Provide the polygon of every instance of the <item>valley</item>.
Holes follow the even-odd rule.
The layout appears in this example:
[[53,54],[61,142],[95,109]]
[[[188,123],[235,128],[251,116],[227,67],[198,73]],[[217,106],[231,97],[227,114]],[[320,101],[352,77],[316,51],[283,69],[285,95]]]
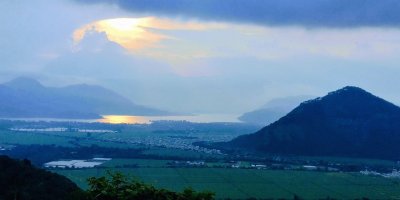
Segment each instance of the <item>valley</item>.
[[0,8],[0,200],[337,200],[400,200],[400,0],[126,0],[41,0],[35,1],[1,0]]
[[[215,192],[218,199],[230,198],[234,199],[261,198],[283,198],[290,199],[296,196],[307,199],[322,198],[342,198],[381,197],[396,198],[400,197],[400,177],[386,178],[376,175],[365,175],[360,172],[366,169],[383,173],[389,173],[394,169],[400,169],[400,164],[394,160],[381,160],[353,158],[261,155],[232,152],[198,146],[198,142],[224,142],[229,141],[238,136],[256,131],[260,127],[249,124],[237,123],[194,123],[182,121],[157,121],[150,124],[116,124],[69,122],[42,122],[8,121],[1,121],[2,127],[0,135],[2,149],[0,153],[17,158],[28,158],[37,166],[65,176],[70,179],[84,189],[88,188],[86,178],[93,177],[107,176],[107,171],[121,172],[129,176],[159,187],[179,191],[187,187],[191,187],[197,191],[207,190]],[[48,163],[60,161],[67,164],[71,159],[75,162],[91,161],[95,158],[111,158],[99,165],[91,165],[77,164],[85,168],[73,166],[61,167],[48,167]],[[59,127],[68,127],[63,129]]]

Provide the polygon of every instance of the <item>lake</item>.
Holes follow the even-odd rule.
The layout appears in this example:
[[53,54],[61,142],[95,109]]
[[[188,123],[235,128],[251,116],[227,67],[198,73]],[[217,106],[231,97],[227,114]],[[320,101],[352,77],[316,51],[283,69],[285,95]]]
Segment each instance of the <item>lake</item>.
[[104,115],[102,119],[97,120],[97,122],[110,123],[114,123],[143,124],[147,124],[152,122],[153,121],[167,120],[174,121],[181,121],[185,120],[185,121],[201,123],[222,122],[240,122],[238,119],[238,115],[233,115],[220,114],[216,115],[202,115],[180,116],[140,116],[118,115]]
[[103,115],[101,119],[72,119],[50,118],[0,118],[5,120],[28,121],[46,121],[48,122],[53,121],[57,121],[61,122],[63,121],[86,122],[96,122],[118,124],[118,123],[137,124],[148,124],[154,121],[164,120],[177,121],[186,121],[198,123],[226,122],[240,122],[238,119],[239,115],[229,114],[202,114],[198,115],[176,116],[143,116],[121,115]]

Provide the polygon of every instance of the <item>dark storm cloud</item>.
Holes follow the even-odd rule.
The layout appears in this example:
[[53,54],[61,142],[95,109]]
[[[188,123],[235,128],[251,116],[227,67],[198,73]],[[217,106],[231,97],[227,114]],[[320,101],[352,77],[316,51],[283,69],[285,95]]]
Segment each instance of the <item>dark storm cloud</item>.
[[158,15],[181,16],[209,20],[254,23],[264,25],[298,25],[308,27],[345,27],[376,26],[394,26],[396,27],[400,25],[400,0],[75,0],[84,3],[98,3],[102,2],[115,4],[123,9],[137,13],[148,13]]

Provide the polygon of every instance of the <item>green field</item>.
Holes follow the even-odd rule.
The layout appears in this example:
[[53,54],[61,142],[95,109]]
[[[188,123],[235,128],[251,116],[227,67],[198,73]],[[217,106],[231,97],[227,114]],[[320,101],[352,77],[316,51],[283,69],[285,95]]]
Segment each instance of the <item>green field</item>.
[[30,145],[53,145],[65,147],[76,147],[77,144],[81,146],[88,146],[95,145],[108,148],[143,148],[143,145],[124,143],[120,143],[109,141],[103,141],[101,140],[104,134],[94,134],[94,136],[87,138],[86,133],[66,132],[45,132],[47,133],[39,132],[20,132],[16,131],[0,130],[0,143],[7,144]]
[[[389,179],[378,177],[366,176],[356,173],[319,172],[301,171],[266,170],[246,169],[214,168],[165,168],[166,160],[145,160],[127,159],[125,160],[114,160],[104,165],[106,168],[73,170],[55,170],[55,172],[66,176],[83,188],[87,188],[86,181],[86,177],[105,175],[107,170],[120,171],[130,176],[138,178],[142,181],[156,185],[157,187],[166,188],[179,191],[186,187],[191,187],[197,190],[207,190],[216,192],[216,198],[226,198],[243,199],[252,197],[259,198],[291,198],[295,195],[305,199],[314,199],[330,197],[340,199],[351,199],[365,197],[373,199],[400,199],[400,180],[396,179]],[[124,164],[137,164],[139,168],[115,168]]]
[[[104,164],[103,168],[85,169],[53,170],[58,173],[66,176],[83,188],[87,187],[86,181],[88,177],[105,175],[107,170],[120,171],[130,176],[135,177],[147,183],[153,184],[158,187],[180,191],[186,187],[191,187],[197,190],[207,190],[216,192],[216,198],[246,199],[251,197],[258,198],[282,198],[291,199],[296,195],[305,199],[315,199],[329,197],[339,199],[352,199],[366,197],[373,199],[400,199],[400,179],[388,179],[380,177],[365,176],[357,173],[322,172],[244,169],[218,168],[218,167],[231,165],[221,162],[207,163],[208,168],[168,168],[166,164],[172,160],[131,159],[115,159]],[[69,147],[97,145],[104,147],[133,148],[144,148],[143,154],[170,157],[181,157],[185,159],[203,159],[209,155],[193,151],[144,146],[135,144],[123,143],[123,141],[136,137],[141,138],[150,132],[126,132],[118,134],[93,134],[89,137],[83,133],[70,132],[60,133],[33,133],[6,131],[2,130],[0,134],[0,141],[4,144],[23,144],[28,145],[32,144],[53,145]],[[293,160],[321,161],[332,163],[366,165],[373,166],[377,165],[391,168],[399,165],[393,161],[348,158],[316,157],[297,157]],[[168,137],[167,133],[154,133],[155,139]],[[120,142],[108,141],[116,137]],[[243,166],[248,166],[250,162],[241,162]],[[220,155],[213,155],[214,158],[220,158]]]
[[30,145],[34,144],[41,145],[53,145],[55,144],[59,146],[72,147],[74,146],[69,142],[73,140],[74,139],[61,137],[55,135],[43,134],[24,132],[18,132],[1,130],[0,133],[0,139],[1,143],[8,144]]

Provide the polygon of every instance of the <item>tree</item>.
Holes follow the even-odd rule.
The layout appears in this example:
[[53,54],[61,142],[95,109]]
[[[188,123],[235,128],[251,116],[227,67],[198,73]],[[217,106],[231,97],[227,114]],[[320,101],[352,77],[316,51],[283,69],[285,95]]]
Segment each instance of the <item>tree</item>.
[[110,178],[102,177],[97,178],[93,177],[88,179],[89,184],[89,188],[87,191],[87,200],[133,200],[137,199],[160,200],[209,200],[214,199],[214,193],[205,191],[203,192],[197,192],[189,188],[186,189],[182,192],[175,192],[164,189],[158,189],[151,185],[149,185],[134,179],[128,179],[122,174],[118,172],[114,173],[108,172]]

